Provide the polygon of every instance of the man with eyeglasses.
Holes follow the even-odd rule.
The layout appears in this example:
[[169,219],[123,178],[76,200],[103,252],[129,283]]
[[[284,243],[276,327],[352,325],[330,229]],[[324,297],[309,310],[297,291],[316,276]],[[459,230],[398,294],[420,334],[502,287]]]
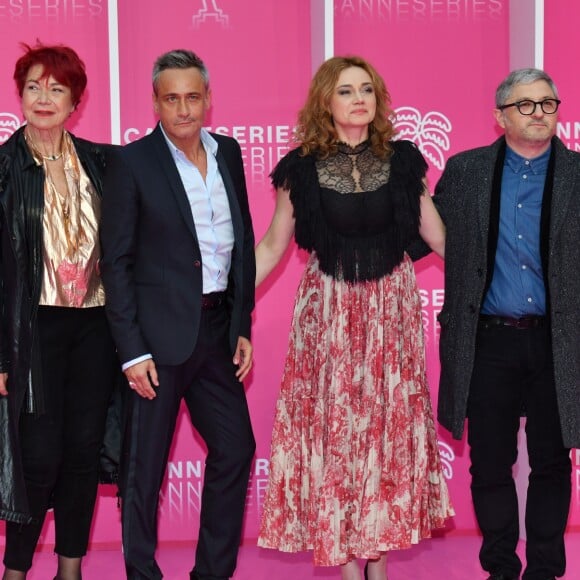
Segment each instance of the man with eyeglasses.
[[491,145],[461,153],[450,158],[435,191],[435,201],[448,229],[445,253],[445,303],[439,316],[441,369],[437,419],[457,438],[461,438],[467,417],[472,479],[471,493],[477,519],[483,538],[479,561],[491,580],[519,579],[523,564],[515,552],[519,537],[518,499],[511,469],[516,461],[520,415],[525,415],[528,454],[531,468],[526,503],[526,565],[522,580],[550,580],[565,574],[564,536],[571,497],[570,447],[580,447],[580,154],[569,151],[555,135],[560,101],[552,79],[539,69],[523,69],[512,72],[497,88],[495,118],[505,134]]

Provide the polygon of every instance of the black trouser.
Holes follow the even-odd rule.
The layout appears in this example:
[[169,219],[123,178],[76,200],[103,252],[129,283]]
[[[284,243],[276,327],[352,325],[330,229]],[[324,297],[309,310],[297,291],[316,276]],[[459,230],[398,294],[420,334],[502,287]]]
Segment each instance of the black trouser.
[[[108,403],[118,362],[103,308],[79,308],[39,307],[37,326],[41,358],[42,381],[47,411],[39,417],[24,413],[20,418],[19,433],[26,489],[31,514],[35,520],[33,524],[25,525],[7,522],[4,564],[7,568],[23,571],[30,569],[34,552],[48,508],[54,507],[56,551],[59,555],[74,558],[83,556],[86,552],[97,490],[99,458]],[[10,376],[7,388],[10,392]]]
[[240,539],[250,468],[255,446],[243,384],[237,380],[228,341],[228,315],[225,305],[216,309],[203,311],[197,345],[189,360],[178,366],[157,365],[159,383],[156,399],[148,400],[133,392],[131,396],[129,426],[126,442],[122,472],[122,507],[123,545],[127,576],[130,580],[163,578],[154,556],[157,540],[157,513],[159,497],[181,400],[185,400],[193,425],[205,442],[208,452],[206,461],[196,561],[192,576],[202,579],[220,580],[230,578],[234,573]]
[[571,492],[571,463],[568,450],[563,445],[555,388],[550,333],[548,326],[527,329],[499,326],[486,328],[481,322],[478,331],[475,363],[469,397],[468,420],[472,483],[471,488],[476,517],[483,536],[480,560],[483,568],[491,573],[502,573],[511,577],[518,577],[522,566],[515,551],[519,536],[518,505],[512,468],[517,458],[517,438],[522,408],[526,415],[526,433],[530,469],[525,521],[527,538],[526,553],[527,565],[523,576],[524,580],[540,580],[563,575],[565,570],[564,533],[569,511]]

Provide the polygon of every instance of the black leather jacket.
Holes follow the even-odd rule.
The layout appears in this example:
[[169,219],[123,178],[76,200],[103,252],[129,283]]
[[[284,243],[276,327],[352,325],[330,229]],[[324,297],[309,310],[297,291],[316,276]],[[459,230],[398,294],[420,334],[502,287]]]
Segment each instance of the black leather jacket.
[[[39,355],[35,336],[37,315],[43,272],[43,233],[42,220],[44,204],[44,170],[36,164],[24,140],[23,127],[0,147],[0,372],[8,374],[8,397],[0,397],[0,519],[24,523],[29,522],[30,518],[24,485],[18,441],[18,420],[25,405],[28,412],[42,412],[42,378],[39,371]],[[97,193],[102,196],[102,182],[107,147],[71,136],[78,156]]]

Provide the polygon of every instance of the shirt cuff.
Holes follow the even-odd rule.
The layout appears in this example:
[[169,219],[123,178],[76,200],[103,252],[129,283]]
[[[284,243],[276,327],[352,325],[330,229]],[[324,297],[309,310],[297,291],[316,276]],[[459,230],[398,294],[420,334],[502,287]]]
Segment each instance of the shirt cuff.
[[122,370],[125,371],[130,367],[135,365],[146,360],[151,359],[153,358],[151,354],[146,354],[126,362],[122,364]]

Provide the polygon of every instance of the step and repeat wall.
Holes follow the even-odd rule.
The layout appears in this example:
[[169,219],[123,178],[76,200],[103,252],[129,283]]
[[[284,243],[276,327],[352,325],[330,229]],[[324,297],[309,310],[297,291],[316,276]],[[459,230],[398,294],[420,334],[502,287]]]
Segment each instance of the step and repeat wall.
[[[12,79],[14,62],[22,53],[19,42],[65,43],[74,48],[85,61],[89,79],[88,90],[77,113],[72,117],[69,129],[79,136],[98,141],[111,142],[111,115],[120,103],[120,140],[124,145],[149,133],[156,123],[152,108],[151,67],[157,55],[175,48],[190,48],[204,59],[210,71],[212,106],[208,121],[209,129],[237,138],[243,152],[256,237],[261,238],[270,221],[276,199],[267,177],[279,159],[288,151],[296,114],[304,101],[312,73],[311,1],[259,2],[232,0],[119,0],[111,16],[107,0],[0,0],[0,145],[23,123],[19,103]],[[509,0],[338,0],[334,2],[335,55],[358,54],[371,61],[386,80],[396,113],[399,136],[416,142],[429,163],[429,184],[433,189],[450,154],[494,141],[498,135],[492,114],[496,86],[509,71]],[[273,414],[283,366],[294,295],[307,256],[292,245],[280,266],[258,290],[254,322],[255,367],[246,385],[258,448],[248,492],[244,538],[250,542],[255,538],[268,475],[268,458]],[[196,538],[206,450],[183,411],[181,415],[162,493],[159,534],[160,542],[179,542]],[[573,45],[574,23],[580,20],[580,6],[573,0],[546,3],[546,67],[560,88],[563,103],[559,133],[571,149],[580,150],[580,88],[576,80]],[[443,304],[443,263],[434,256],[416,263],[422,299],[429,376],[433,402],[436,407],[438,372],[438,328],[436,317]],[[443,429],[439,429],[440,450],[457,514],[448,526],[451,533],[471,533],[476,529],[469,494],[468,449],[465,441],[453,441]],[[101,485],[92,534],[94,546],[120,543],[120,517],[114,487]],[[574,456],[574,497],[570,525],[580,525],[580,457]],[[49,515],[41,540],[47,545],[54,544],[53,523]],[[118,47],[110,53],[110,22],[118,28]],[[526,466],[518,464],[518,485],[525,487]],[[110,57],[119,72],[118,96],[116,78],[110,79]],[[0,526],[0,544],[5,537]]]

